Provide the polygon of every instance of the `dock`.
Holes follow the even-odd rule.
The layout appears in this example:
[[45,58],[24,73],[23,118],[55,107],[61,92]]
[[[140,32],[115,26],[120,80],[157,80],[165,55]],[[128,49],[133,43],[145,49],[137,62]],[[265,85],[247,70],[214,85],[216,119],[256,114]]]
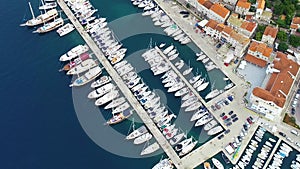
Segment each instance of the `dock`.
[[269,164],[272,159],[273,156],[277,150],[277,149],[281,142],[281,139],[279,139],[276,143],[276,144],[273,149],[268,158],[264,166],[263,165],[263,169],[266,169],[267,168]]
[[183,168],[181,160],[177,154],[169,143],[158,128],[151,119],[148,114],[136,99],[118,74],[114,69],[110,63],[106,58],[102,52],[89,35],[83,28],[77,19],[73,14],[72,12],[63,0],[58,0],[57,2],[61,8],[70,20],[82,37],[95,55],[106,70],[110,75],[120,89],[131,105],[136,111],[139,116],[153,135],[157,141],[164,151],[172,161],[176,168],[181,169],[179,168]]

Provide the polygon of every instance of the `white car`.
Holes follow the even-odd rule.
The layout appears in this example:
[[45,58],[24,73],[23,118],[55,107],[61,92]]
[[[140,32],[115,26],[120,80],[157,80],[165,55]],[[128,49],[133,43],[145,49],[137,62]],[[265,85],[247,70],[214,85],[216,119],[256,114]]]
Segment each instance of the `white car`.
[[294,142],[290,137],[286,137],[286,138],[289,142],[294,143]]
[[300,143],[299,142],[295,142],[295,145],[299,147],[300,147]]

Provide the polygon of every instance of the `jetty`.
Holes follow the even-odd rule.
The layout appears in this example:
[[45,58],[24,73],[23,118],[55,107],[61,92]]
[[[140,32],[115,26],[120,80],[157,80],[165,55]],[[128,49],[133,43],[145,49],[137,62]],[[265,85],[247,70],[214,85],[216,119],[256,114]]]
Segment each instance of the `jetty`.
[[182,161],[169,143],[158,128],[151,119],[148,114],[136,99],[123,81],[119,75],[114,69],[110,63],[99,48],[92,39],[89,35],[84,29],[67,5],[63,0],[58,0],[57,2],[61,8],[70,20],[82,37],[103,66],[110,75],[120,89],[131,105],[136,111],[147,127],[151,132],[164,151],[172,161],[175,166],[179,169],[185,167],[182,167]]

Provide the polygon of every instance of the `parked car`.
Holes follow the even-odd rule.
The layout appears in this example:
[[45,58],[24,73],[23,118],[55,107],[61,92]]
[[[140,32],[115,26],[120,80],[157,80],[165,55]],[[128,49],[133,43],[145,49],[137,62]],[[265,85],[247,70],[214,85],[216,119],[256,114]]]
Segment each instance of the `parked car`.
[[216,48],[220,48],[222,45],[223,44],[219,43],[216,45]]
[[226,123],[227,128],[228,127],[232,125],[232,122],[227,122],[229,123]]
[[253,122],[249,116],[247,119],[246,119],[249,124],[253,124]]
[[299,136],[299,134],[296,130],[292,129],[291,132],[293,134],[297,136]]
[[230,117],[233,118],[234,118],[238,115],[234,114]]
[[222,134],[218,136],[218,138],[219,140],[223,138],[224,136],[224,134]]
[[226,116],[225,115],[224,111],[223,113],[221,113],[220,117]]
[[292,115],[295,115],[295,109],[296,108],[292,107],[291,112]]
[[226,129],[228,130],[225,130],[224,134],[228,134],[230,131],[230,129]]
[[222,120],[225,120],[229,117],[225,115],[225,116],[222,117]]
[[281,137],[286,137],[286,134],[282,133],[284,132],[279,132],[279,135],[283,136]]
[[238,119],[238,117],[235,117],[233,120],[233,122],[236,122]]
[[295,141],[290,138],[290,137],[286,137],[287,140],[292,143]]
[[227,123],[231,121],[231,118],[230,117],[226,119],[225,118],[224,123]]
[[233,114],[233,113],[232,109],[228,114],[230,115]]

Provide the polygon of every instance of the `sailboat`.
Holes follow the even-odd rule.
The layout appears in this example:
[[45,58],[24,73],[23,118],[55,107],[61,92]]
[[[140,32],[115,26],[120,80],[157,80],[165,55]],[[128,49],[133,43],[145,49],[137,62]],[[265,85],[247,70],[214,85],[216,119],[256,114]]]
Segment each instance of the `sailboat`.
[[184,75],[188,75],[193,69],[194,68],[190,67],[190,60],[189,62],[189,68],[184,71],[183,74]]
[[45,23],[53,19],[58,16],[58,13],[56,9],[52,9],[43,14],[40,15],[36,17],[35,16],[32,9],[31,4],[32,3],[28,2],[30,10],[32,15],[32,19],[28,20],[27,22],[20,25],[21,26],[34,26],[39,25],[43,23]]
[[64,24],[64,20],[62,18],[58,18],[53,21],[45,24],[44,26],[40,27],[35,31],[32,32],[34,33],[45,33],[53,30],[63,25]]
[[150,154],[160,149],[160,147],[158,143],[156,142],[150,145],[149,144],[147,141],[146,145],[149,145],[143,149],[140,155],[145,155]]

